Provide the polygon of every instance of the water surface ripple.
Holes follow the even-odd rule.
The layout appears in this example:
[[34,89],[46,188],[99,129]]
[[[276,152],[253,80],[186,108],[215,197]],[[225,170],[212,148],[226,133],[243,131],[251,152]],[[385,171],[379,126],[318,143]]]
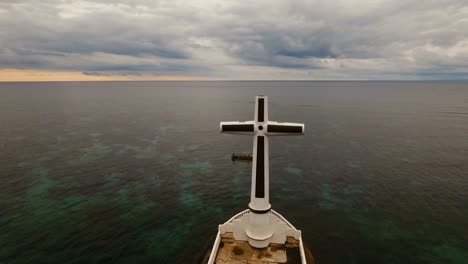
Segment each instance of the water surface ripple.
[[0,263],[198,263],[220,224],[248,206],[250,189],[250,164],[230,161],[231,152],[251,152],[252,138],[218,134],[218,121],[249,120],[253,118],[254,94],[270,95],[270,118],[276,121],[306,122],[306,136],[273,138],[271,142],[271,200],[273,208],[284,215],[303,232],[304,239],[320,263],[468,263],[468,86],[467,82],[82,82],[61,83],[0,83]]

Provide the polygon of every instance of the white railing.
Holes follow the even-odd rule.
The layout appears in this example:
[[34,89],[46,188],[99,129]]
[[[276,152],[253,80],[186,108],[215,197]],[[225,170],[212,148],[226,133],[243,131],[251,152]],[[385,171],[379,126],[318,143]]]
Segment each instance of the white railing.
[[245,209],[247,210],[242,211],[239,213],[230,218],[227,222],[226,220],[226,223],[231,223],[233,220],[238,219],[244,216],[244,215],[249,213],[249,209]]
[[297,230],[294,226],[290,223],[280,214],[272,209],[271,212],[271,213],[285,223],[286,223],[286,225],[290,228]]
[[307,264],[305,253],[304,247],[303,244],[302,237],[300,237],[299,240],[299,246],[301,259],[301,263],[303,264]]
[[220,240],[221,236],[219,231],[218,230],[216,237],[212,250],[210,254],[209,260],[208,260],[207,264],[214,264],[216,259],[218,248],[219,250]]

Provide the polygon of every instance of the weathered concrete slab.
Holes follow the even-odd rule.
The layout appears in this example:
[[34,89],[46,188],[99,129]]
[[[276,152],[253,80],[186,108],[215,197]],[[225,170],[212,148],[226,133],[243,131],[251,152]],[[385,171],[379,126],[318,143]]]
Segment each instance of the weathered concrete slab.
[[[288,257],[287,253],[292,254],[298,254],[300,250],[286,250],[292,248],[298,248],[299,244],[298,241],[292,238],[288,238],[286,245],[272,244],[266,248],[262,249],[258,249],[251,247],[247,241],[237,241],[233,239],[232,233],[227,233],[221,236],[221,244],[217,254],[216,261],[217,264],[275,264],[288,263]],[[301,256],[290,256],[291,260],[296,259]]]

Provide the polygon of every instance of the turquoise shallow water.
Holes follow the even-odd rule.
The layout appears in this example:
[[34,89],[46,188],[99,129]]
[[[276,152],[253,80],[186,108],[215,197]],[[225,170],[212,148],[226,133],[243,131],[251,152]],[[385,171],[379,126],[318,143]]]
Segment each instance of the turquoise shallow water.
[[0,263],[197,263],[210,243],[218,225],[248,206],[250,188],[250,164],[241,162],[231,163],[231,152],[251,152],[252,138],[218,134],[218,121],[253,119],[254,94],[270,95],[270,118],[274,120],[306,123],[306,137],[280,137],[271,139],[271,204],[303,232],[304,239],[320,263],[468,263],[468,83],[446,82],[103,82],[84,83],[0,83]]

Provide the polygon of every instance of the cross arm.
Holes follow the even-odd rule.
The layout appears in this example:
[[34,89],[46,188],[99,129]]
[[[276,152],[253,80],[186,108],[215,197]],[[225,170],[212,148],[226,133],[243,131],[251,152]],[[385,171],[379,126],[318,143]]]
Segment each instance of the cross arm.
[[237,134],[250,135],[254,135],[255,128],[254,127],[254,121],[248,121],[242,122],[236,121],[233,121],[229,122],[220,122],[220,133]]
[[269,136],[286,135],[303,135],[305,131],[305,127],[303,123],[283,123],[271,121],[268,121],[266,134]]

